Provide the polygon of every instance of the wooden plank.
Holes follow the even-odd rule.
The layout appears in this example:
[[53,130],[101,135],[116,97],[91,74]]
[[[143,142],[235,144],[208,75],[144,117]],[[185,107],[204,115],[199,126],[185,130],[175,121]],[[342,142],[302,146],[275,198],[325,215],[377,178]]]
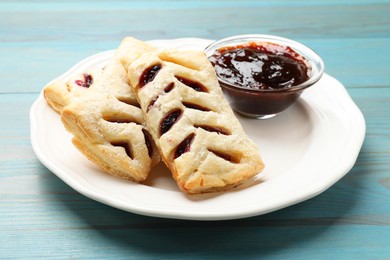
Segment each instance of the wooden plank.
[[[263,33],[283,35],[288,37],[325,38],[385,37],[389,35],[389,18],[390,4],[355,5],[327,4],[319,6],[313,5],[275,5],[259,6],[254,2],[245,3],[237,2],[232,5],[215,3],[204,6],[187,7],[185,2],[153,2],[145,4],[122,3],[118,5],[81,3],[64,4],[31,4],[23,8],[25,4],[2,4],[1,13],[3,34],[8,36],[3,39],[4,42],[27,42],[32,40],[36,42],[74,39],[75,42],[106,41],[119,35],[132,35],[146,39],[187,37],[191,36],[211,38],[218,38],[230,35],[248,33]],[[48,25],[46,21],[54,21]],[[165,11],[159,11],[161,7]]]
[[[4,93],[39,92],[48,82],[62,74],[75,64],[90,55],[117,47],[121,40],[119,37],[107,43],[96,43],[92,42],[80,44],[74,43],[62,43],[58,42],[46,45],[32,43],[23,47],[19,45],[3,47],[0,50],[2,57],[2,62],[0,65],[0,78],[2,78],[0,85],[0,93]],[[390,87],[390,74],[387,66],[379,66],[376,64],[387,64],[387,60],[390,55],[390,37],[377,39],[373,38],[341,39],[308,39],[294,38],[299,41],[309,46],[317,52],[324,60],[326,66],[325,71],[342,82],[347,88],[362,87]],[[20,53],[28,54],[29,59],[25,60],[24,56]],[[21,54],[15,57],[15,53]]]
[[388,0],[375,0],[368,2],[365,0],[345,0],[341,1],[333,0],[314,0],[309,2],[301,0],[300,1],[278,0],[269,1],[261,0],[245,0],[241,1],[229,0],[217,0],[211,1],[203,0],[182,2],[184,1],[166,0],[152,0],[147,2],[134,0],[117,0],[108,2],[103,0],[86,0],[81,2],[76,0],[63,1],[65,0],[46,1],[26,0],[22,2],[17,2],[4,0],[0,2],[4,6],[3,11],[46,11],[73,10],[87,9],[94,11],[103,9],[108,11],[132,8],[133,9],[145,9],[145,8],[162,10],[169,9],[189,9],[215,7],[257,7],[280,6],[342,6],[348,5],[350,6],[388,4]]
[[[377,238],[385,237],[390,230],[383,227],[365,227],[367,226],[343,228],[331,226],[307,227],[300,232],[295,232],[294,228],[276,227],[249,227],[241,226],[239,222],[232,222],[229,228],[215,226],[204,223],[192,228],[191,223],[180,227],[167,229],[163,227],[159,228],[155,226],[130,229],[102,229],[51,231],[32,231],[28,233],[15,230],[8,233],[5,248],[13,241],[23,245],[16,251],[3,253],[5,258],[22,257],[31,259],[36,257],[75,259],[111,259],[114,255],[116,259],[148,259],[155,258],[178,259],[223,258],[227,257],[231,258],[292,259],[371,259],[373,255],[385,258],[390,253],[387,247],[387,242]],[[363,232],[367,234],[364,238],[359,235]],[[41,244],[35,243],[42,240]]]

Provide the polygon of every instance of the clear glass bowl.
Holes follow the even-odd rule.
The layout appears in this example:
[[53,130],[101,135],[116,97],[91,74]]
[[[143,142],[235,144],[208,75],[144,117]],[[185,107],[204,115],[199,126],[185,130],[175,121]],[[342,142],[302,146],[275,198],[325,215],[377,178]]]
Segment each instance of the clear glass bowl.
[[231,84],[222,78],[218,76],[219,82],[226,97],[232,108],[237,112],[248,117],[261,119],[270,118],[283,111],[293,104],[305,89],[311,86],[320,79],[324,71],[324,64],[322,60],[313,50],[302,44],[292,40],[285,38],[269,35],[254,34],[250,35],[241,35],[225,38],[217,41],[208,46],[205,51],[208,58],[221,48],[231,46],[238,46],[250,42],[254,42],[260,44],[265,44],[270,43],[289,47],[301,56],[309,68],[308,73],[308,79],[304,82],[298,85],[292,86],[288,88],[268,89],[258,89],[246,88],[236,85]]

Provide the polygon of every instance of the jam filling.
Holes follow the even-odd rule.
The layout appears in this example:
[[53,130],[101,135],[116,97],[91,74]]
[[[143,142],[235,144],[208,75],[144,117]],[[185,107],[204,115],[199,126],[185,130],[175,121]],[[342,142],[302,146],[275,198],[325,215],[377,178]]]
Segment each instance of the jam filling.
[[146,147],[147,145],[148,153],[149,157],[152,157],[153,153],[153,147],[150,134],[149,133],[146,129],[142,129],[142,133],[143,131]]
[[169,131],[172,126],[176,123],[182,114],[182,110],[178,109],[171,112],[164,117],[160,125],[160,136]]
[[174,88],[174,84],[172,81],[171,83],[167,85],[164,89],[165,94],[166,93],[168,93]]
[[177,147],[174,155],[174,159],[175,159],[179,157],[183,154],[190,151],[191,145],[192,142],[196,134],[192,133],[183,140]]
[[141,75],[139,83],[139,87],[141,88],[150,82],[153,81],[157,74],[160,70],[161,69],[161,65],[153,65],[145,70]]
[[309,79],[308,75],[309,69],[302,57],[291,48],[272,43],[261,43],[251,42],[245,44],[234,46],[224,47],[217,50],[209,59],[215,69],[218,76],[224,81],[230,84],[245,88],[258,90],[277,89],[287,88],[298,85]]
[[77,85],[85,88],[89,88],[93,83],[93,79],[92,75],[85,73],[83,74],[84,80],[75,80],[75,84],[77,84]]
[[196,91],[201,92],[208,92],[208,89],[206,87],[199,83],[179,76],[175,76],[180,82],[193,89]]

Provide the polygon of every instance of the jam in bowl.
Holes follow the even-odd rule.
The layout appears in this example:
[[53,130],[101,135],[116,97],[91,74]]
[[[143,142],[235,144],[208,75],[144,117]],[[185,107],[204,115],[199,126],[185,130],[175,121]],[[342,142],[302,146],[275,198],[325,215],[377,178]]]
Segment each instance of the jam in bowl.
[[293,104],[305,89],[311,86],[321,78],[324,70],[324,64],[321,58],[313,51],[309,48],[297,42],[285,38],[267,35],[242,35],[227,38],[217,41],[208,46],[205,51],[217,74],[219,82],[225,95],[233,109],[244,116],[261,119],[270,118],[283,111]]

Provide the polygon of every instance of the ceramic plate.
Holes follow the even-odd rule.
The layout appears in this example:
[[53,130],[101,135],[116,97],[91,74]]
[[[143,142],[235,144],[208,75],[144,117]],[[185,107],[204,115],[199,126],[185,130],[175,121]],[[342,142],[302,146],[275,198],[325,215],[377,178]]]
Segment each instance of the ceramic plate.
[[[365,135],[365,122],[362,113],[354,103],[341,83],[325,73],[323,78],[311,88],[305,91],[299,100],[290,108],[271,119],[263,120],[248,119],[237,115],[246,132],[258,145],[266,167],[262,173],[245,184],[226,192],[197,195],[187,195],[180,192],[166,167],[162,163],[153,169],[147,181],[143,184],[138,184],[113,177],[103,172],[83,156],[71,143],[71,135],[65,131],[59,116],[47,105],[41,93],[30,110],[32,146],[37,156],[44,165],[65,182],[79,192],[93,199],[114,207],[139,214],[169,218],[200,220],[216,220],[240,218],[263,214],[286,207],[316,196],[327,189],[347,173],[355,163]],[[173,40],[157,40],[150,43],[159,47],[169,47],[185,49],[204,49],[211,41],[203,39],[184,38]],[[59,78],[65,79],[73,73],[95,66],[104,66],[113,55],[113,51],[106,51],[90,57],[82,61]]]

